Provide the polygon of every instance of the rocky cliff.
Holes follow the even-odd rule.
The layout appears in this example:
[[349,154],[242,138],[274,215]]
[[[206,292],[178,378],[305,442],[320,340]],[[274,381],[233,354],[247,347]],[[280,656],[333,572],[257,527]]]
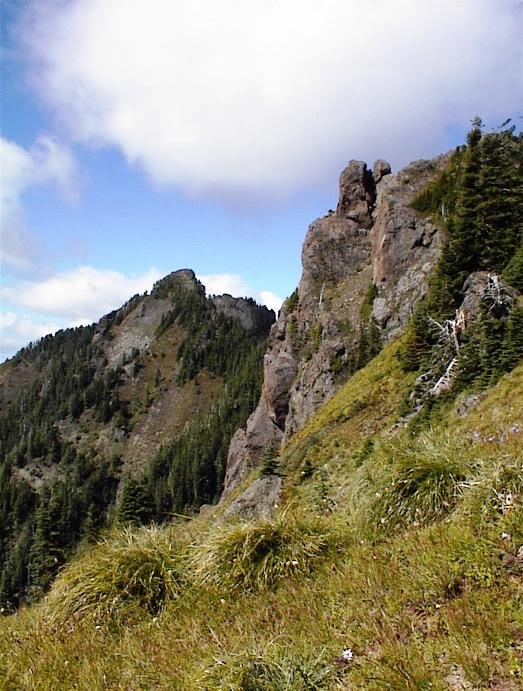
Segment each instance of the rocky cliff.
[[446,165],[450,156],[444,155],[431,160],[416,161],[394,175],[387,161],[377,160],[371,171],[362,161],[351,161],[340,176],[338,208],[310,224],[302,249],[302,275],[298,289],[284,304],[271,332],[268,350],[264,359],[264,382],[260,400],[246,427],[236,433],[229,448],[224,494],[237,486],[248,471],[257,465],[264,449],[272,446],[275,450],[309,418],[351,375],[378,351],[381,345],[398,335],[405,326],[417,303],[426,293],[428,277],[440,254],[441,240],[439,229],[430,221],[410,207],[412,200]]

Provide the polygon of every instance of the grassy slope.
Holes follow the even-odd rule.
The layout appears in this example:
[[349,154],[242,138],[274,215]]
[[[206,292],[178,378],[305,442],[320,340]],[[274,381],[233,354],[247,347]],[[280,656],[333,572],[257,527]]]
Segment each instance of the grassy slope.
[[[149,605],[147,585],[112,599],[112,606],[81,617],[70,614],[77,604],[67,599],[73,583],[109,582],[113,577],[104,565],[115,561],[106,554],[121,554],[121,536],[79,559],[65,571],[47,602],[0,621],[0,675],[6,689],[326,689],[419,689],[486,688],[510,691],[523,685],[523,566],[515,556],[523,538],[523,365],[501,380],[466,417],[458,417],[450,408],[435,427],[414,438],[407,429],[392,430],[398,404],[410,383],[397,367],[394,344],[360,372],[290,441],[281,458],[282,472],[286,475],[285,508],[275,525],[217,526],[210,511],[190,522],[136,535],[137,547],[123,554],[170,553],[174,565],[160,571],[176,575],[176,588],[167,589],[163,611]],[[353,649],[354,659],[346,663],[339,659],[345,647]],[[89,575],[92,562],[101,566],[90,582]],[[424,470],[413,477],[404,470],[414,467]]]

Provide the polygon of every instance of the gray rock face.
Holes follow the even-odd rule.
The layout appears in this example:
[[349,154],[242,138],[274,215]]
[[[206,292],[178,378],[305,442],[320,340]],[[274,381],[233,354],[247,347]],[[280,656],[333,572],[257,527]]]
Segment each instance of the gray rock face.
[[382,159],[378,159],[373,166],[373,177],[376,184],[381,181],[384,176],[391,174],[391,168],[390,164],[386,161]]
[[282,487],[282,479],[277,476],[271,475],[256,480],[227,507],[223,514],[223,518],[226,519],[236,516],[244,520],[261,519],[269,520],[274,517],[280,498]]
[[264,360],[264,381],[262,397],[266,400],[270,416],[280,429],[284,430],[288,411],[290,387],[296,374],[297,368],[296,362],[292,356],[283,350],[275,351],[266,353]]
[[367,304],[370,286],[375,285],[375,296],[369,310],[385,341],[394,337],[404,328],[417,302],[426,293],[428,276],[440,255],[440,237],[438,229],[409,206],[416,195],[445,165],[449,158],[442,156],[430,161],[416,161],[396,175],[390,175],[390,165],[384,160],[377,160],[371,173],[363,161],[351,161],[340,176],[340,193],[337,210],[312,223],[306,235],[302,250],[302,272],[297,299],[285,303],[272,330],[264,363],[264,382],[260,402],[244,430],[236,434],[229,449],[224,493],[236,487],[248,471],[257,466],[265,445],[283,442],[305,423],[310,417],[346,380],[350,364],[356,356],[362,325],[363,306]]
[[353,220],[358,226],[369,229],[372,225],[371,213],[375,198],[375,184],[373,176],[362,161],[351,160],[348,165],[341,174],[339,183],[340,193],[337,209],[338,217]]
[[383,329],[386,325],[392,314],[391,310],[388,305],[387,300],[383,297],[376,297],[374,300],[372,310],[372,315],[380,327]]
[[416,194],[444,167],[448,159],[445,155],[431,161],[418,161],[411,164],[396,175],[390,175],[382,179],[379,185],[374,215],[372,256],[373,282],[379,291],[373,307],[373,313],[378,323],[384,330],[386,339],[394,338],[401,332],[409,318],[415,305],[426,294],[428,276],[438,259],[441,249],[441,238],[437,227],[428,219],[420,215],[409,206]]
[[291,384],[296,374],[296,362],[289,353],[277,348],[278,340],[276,346],[267,353],[264,359],[264,381],[260,400],[254,413],[249,417],[245,430],[237,431],[229,446],[224,484],[224,496],[234,489],[257,464],[265,448],[269,445],[279,446],[283,437],[288,411]]
[[240,430],[236,432],[229,446],[224,484],[224,495],[228,494],[231,490],[238,486],[244,478],[257,464],[266,446],[273,444],[278,447],[283,437],[283,432],[271,417],[266,400],[262,395],[255,412],[249,417],[245,430]]
[[162,318],[173,307],[170,300],[149,296],[143,300],[142,304],[122,326],[112,341],[110,341],[106,349],[106,355],[109,367],[115,367],[122,364],[125,357],[129,357],[135,349],[142,352],[148,348],[154,339],[156,330],[160,324]]
[[248,331],[265,335],[268,329],[275,319],[274,312],[262,306],[256,305],[252,300],[241,298],[235,298],[228,294],[213,297],[212,300],[217,309],[227,317],[237,320]]

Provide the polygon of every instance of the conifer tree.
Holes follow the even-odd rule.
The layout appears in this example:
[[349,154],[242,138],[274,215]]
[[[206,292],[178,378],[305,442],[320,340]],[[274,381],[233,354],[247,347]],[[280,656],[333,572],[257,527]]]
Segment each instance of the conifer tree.
[[120,523],[126,525],[130,524],[133,525],[146,524],[151,521],[153,513],[153,504],[151,495],[149,490],[144,482],[130,478],[126,482],[123,489],[122,498],[118,509],[117,518]]
[[523,293],[523,235],[522,237],[519,246],[511,259],[503,271],[503,277],[505,281],[518,290]]
[[509,317],[507,321],[505,333],[502,345],[501,360],[504,370],[509,371],[517,365],[523,358],[523,308],[516,304],[512,309]]

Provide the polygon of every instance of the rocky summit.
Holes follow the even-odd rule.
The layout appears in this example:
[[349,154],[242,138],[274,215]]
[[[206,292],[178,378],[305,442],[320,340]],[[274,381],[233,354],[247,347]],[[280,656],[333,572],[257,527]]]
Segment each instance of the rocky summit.
[[413,209],[411,203],[418,193],[440,174],[450,160],[448,154],[432,160],[416,161],[394,175],[387,161],[377,160],[371,171],[364,162],[351,160],[340,176],[338,208],[310,224],[302,249],[302,276],[296,293],[285,302],[271,331],[268,350],[264,358],[264,381],[260,400],[246,427],[235,434],[229,449],[224,493],[231,491],[258,462],[265,446],[272,444],[277,448],[304,424],[311,416],[375,350],[401,333],[418,303],[427,292],[428,278],[440,255],[442,239],[441,232],[431,219]]

